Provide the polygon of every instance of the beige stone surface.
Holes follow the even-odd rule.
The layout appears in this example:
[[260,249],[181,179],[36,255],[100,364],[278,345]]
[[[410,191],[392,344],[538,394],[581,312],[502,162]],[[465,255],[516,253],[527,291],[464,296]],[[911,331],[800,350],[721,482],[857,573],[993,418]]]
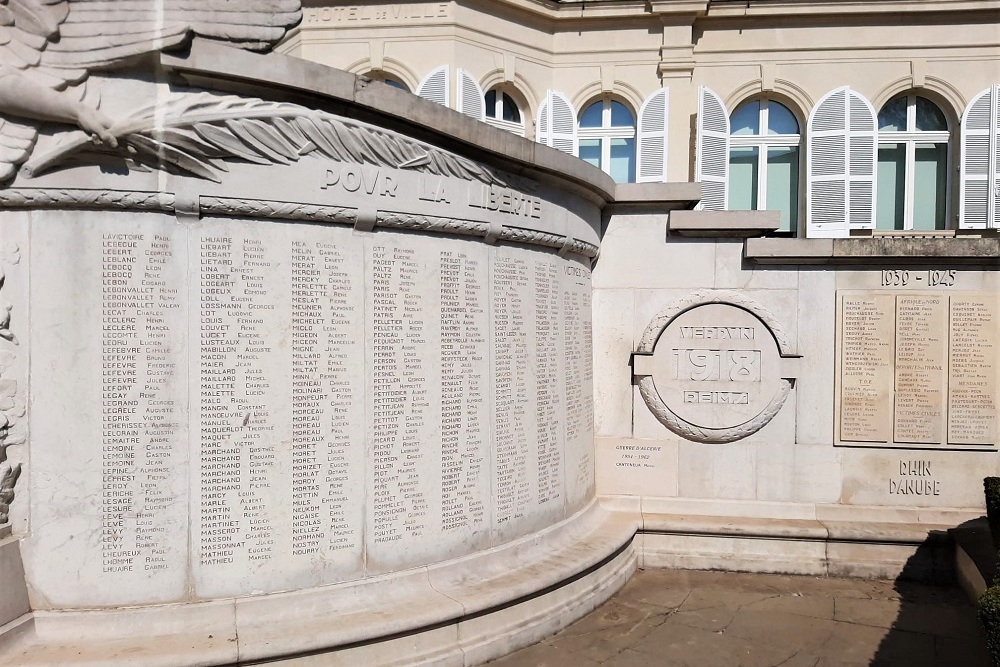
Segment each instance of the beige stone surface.
[[757,575],[712,572],[641,570],[621,591],[589,615],[550,638],[494,662],[497,667],[569,667],[599,665],[610,667],[657,667],[666,664],[688,667],[772,667],[776,665],[799,667],[889,667],[899,665],[921,667],[960,664],[964,667],[987,667],[989,661],[975,611],[957,589],[905,583],[797,576]]
[[678,462],[679,443],[676,438],[660,440],[644,440],[597,437],[595,441],[596,463],[596,482],[601,494],[655,497],[676,496],[678,492],[679,469]]
[[594,330],[594,376],[599,379],[594,385],[595,434],[599,437],[625,437],[631,434],[632,369],[629,364],[634,347],[634,291],[626,289],[602,290],[593,290],[593,318],[598,325]]

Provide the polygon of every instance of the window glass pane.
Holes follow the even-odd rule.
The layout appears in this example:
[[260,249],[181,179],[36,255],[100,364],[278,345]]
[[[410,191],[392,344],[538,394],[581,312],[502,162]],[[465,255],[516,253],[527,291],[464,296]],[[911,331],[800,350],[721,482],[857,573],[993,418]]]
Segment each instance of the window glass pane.
[[730,123],[732,135],[755,135],[759,134],[760,108],[760,102],[755,100],[740,105],[731,115]]
[[927,99],[922,97],[916,97],[916,129],[923,131],[945,131],[948,129],[946,119],[943,113],[934,103]]
[[779,210],[781,214],[781,225],[778,231],[795,231],[797,224],[798,202],[798,176],[799,170],[798,147],[782,147],[768,149],[767,159],[766,210]]
[[906,131],[907,107],[907,98],[904,96],[889,101],[878,114],[879,131]]
[[626,106],[616,101],[611,101],[611,127],[633,127],[635,123],[632,115]]
[[579,158],[599,168],[601,167],[601,140],[597,139],[581,139],[579,142]]
[[602,125],[603,102],[598,101],[585,108],[580,117],[580,127],[587,128],[600,128]]
[[409,92],[408,87],[402,82],[398,80],[392,78],[386,77],[384,82],[390,86],[404,91]]
[[913,228],[923,230],[944,229],[946,225],[945,217],[947,144],[917,144],[915,154]]
[[497,94],[495,90],[491,90],[485,93],[484,100],[485,100],[486,116],[490,118],[496,118],[496,102]]
[[757,206],[758,174],[758,147],[739,147],[731,149],[730,155],[729,194],[729,200],[728,209],[733,210],[755,210]]
[[778,102],[772,101],[768,101],[768,134],[799,134],[799,127],[796,118],[788,108]]
[[520,123],[521,121],[519,110],[512,97],[505,93],[502,94],[503,109],[503,120],[515,123]]
[[896,144],[879,144],[878,153],[877,178],[877,190],[876,229],[899,230],[904,228],[905,169],[906,151],[904,143]]
[[630,138],[628,139],[611,139],[610,175],[618,183],[626,183],[635,181],[635,139]]

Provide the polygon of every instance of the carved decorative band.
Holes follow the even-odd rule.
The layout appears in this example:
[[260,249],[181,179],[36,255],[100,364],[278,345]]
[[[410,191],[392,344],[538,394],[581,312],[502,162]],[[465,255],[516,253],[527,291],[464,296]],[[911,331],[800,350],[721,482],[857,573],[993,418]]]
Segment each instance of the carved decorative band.
[[[0,190],[0,208],[59,208],[114,209],[174,212],[176,197],[171,193],[130,192],[109,190],[61,189],[18,189]],[[330,223],[353,224],[357,223],[358,213],[356,208],[263,200],[220,197],[201,195],[199,209],[202,215],[209,214],[238,217],[309,221]],[[490,233],[490,223],[462,219],[386,211],[378,211],[375,226],[392,228],[485,237]],[[599,249],[596,245],[561,235],[534,230],[503,226],[499,240],[528,245],[534,245],[562,250],[591,258],[596,257]]]
[[398,229],[404,229],[486,237],[490,227],[488,223],[461,219],[386,211],[379,211],[376,218],[376,226],[380,226]]
[[334,223],[353,224],[357,221],[357,209],[346,207],[317,205],[289,202],[214,197],[202,195],[200,199],[200,210],[202,214],[209,213],[226,216],[275,219],[297,220]]
[[173,193],[75,189],[40,189],[19,188],[0,191],[0,208],[78,208],[142,210],[174,212],[175,197]]

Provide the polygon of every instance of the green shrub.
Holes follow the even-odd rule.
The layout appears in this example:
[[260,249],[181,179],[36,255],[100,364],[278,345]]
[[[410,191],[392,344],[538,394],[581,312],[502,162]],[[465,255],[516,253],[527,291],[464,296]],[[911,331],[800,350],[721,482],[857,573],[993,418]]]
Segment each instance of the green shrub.
[[995,667],[1000,667],[1000,586],[989,587],[978,599],[978,616],[984,628],[986,637],[986,644]]
[[1000,549],[1000,477],[986,477],[984,480],[985,501],[987,513],[987,517],[990,529],[993,543],[995,548]]

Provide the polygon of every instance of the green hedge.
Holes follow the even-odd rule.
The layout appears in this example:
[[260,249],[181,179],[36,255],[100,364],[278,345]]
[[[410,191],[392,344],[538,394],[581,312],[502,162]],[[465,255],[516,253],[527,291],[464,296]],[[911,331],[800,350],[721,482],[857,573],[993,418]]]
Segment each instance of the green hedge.
[[993,542],[995,548],[1000,549],[1000,477],[985,477],[984,484],[985,500],[987,515]]
[[978,616],[984,628],[986,637],[986,644],[995,667],[1000,667],[1000,586],[995,586],[987,589],[978,599]]

